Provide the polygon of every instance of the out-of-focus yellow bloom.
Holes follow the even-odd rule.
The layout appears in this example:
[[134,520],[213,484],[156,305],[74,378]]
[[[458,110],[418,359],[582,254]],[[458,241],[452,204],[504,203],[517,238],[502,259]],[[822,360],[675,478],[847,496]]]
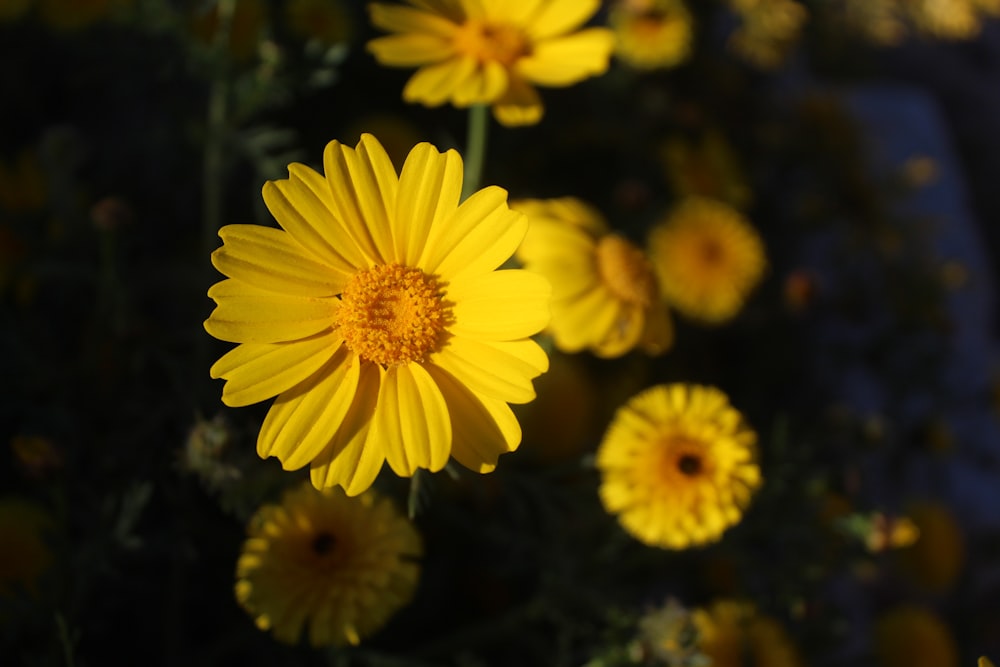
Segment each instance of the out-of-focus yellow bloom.
[[804,6],[793,0],[728,0],[731,8],[739,16],[740,24],[730,37],[729,46],[737,53],[751,63],[763,69],[772,69],[781,65],[789,52],[799,40],[802,27],[808,17],[808,12]]
[[682,0],[620,0],[611,7],[608,22],[616,37],[615,53],[625,63],[639,69],[653,69],[674,67],[686,60],[690,53],[693,39],[693,18]]
[[511,207],[526,214],[530,222],[528,233],[515,254],[526,268],[544,275],[553,285],[549,330],[558,348],[566,352],[578,352],[587,348],[600,357],[618,357],[635,348],[654,355],[664,352],[672,342],[672,326],[649,260],[643,250],[619,234],[612,232],[601,214],[591,206],[574,197],[548,200],[521,200],[512,202]]
[[741,414],[730,405],[725,394],[715,388],[695,385],[672,384],[652,387],[635,396],[617,411],[597,451],[597,465],[601,473],[600,498],[606,510],[616,516],[625,530],[644,543],[670,549],[681,549],[717,541],[726,529],[738,523],[753,494],[763,481],[756,460],[756,435],[744,422]]
[[980,30],[980,18],[972,0],[919,0],[915,2],[900,2],[902,10],[918,31],[936,38],[960,40],[976,37]]
[[640,658],[644,664],[683,665],[694,665],[701,664],[705,657],[699,653],[698,641],[698,629],[694,621],[692,611],[684,607],[676,599],[669,599],[664,606],[655,609],[644,615],[638,622],[639,634],[637,640]]
[[710,659],[712,667],[799,667],[802,663],[799,653],[781,624],[775,619],[758,613],[751,603],[727,599],[715,601],[707,607],[695,610],[692,616],[699,634],[698,645],[701,652]]
[[52,534],[53,523],[49,514],[38,505],[19,498],[7,497],[0,500],[0,598],[15,595],[20,591],[33,595],[37,593],[39,580],[51,565],[54,559],[49,540]]
[[985,656],[981,656],[978,660],[978,664],[977,667],[994,667],[993,663]]
[[353,30],[351,18],[342,0],[288,0],[284,5],[288,27],[293,34],[305,39],[314,39],[329,45],[344,43],[350,40]]
[[248,536],[237,564],[235,591],[237,600],[255,620],[259,629],[272,631],[276,639],[289,644],[297,643],[305,628],[312,646],[356,644],[382,627],[390,617],[411,600],[416,589],[420,570],[417,560],[422,554],[422,540],[411,523],[399,514],[390,500],[370,491],[355,498],[348,498],[339,487],[316,491],[307,481],[287,492],[279,505],[263,505],[249,522]]
[[913,504],[906,509],[921,537],[911,546],[896,553],[896,561],[900,572],[920,587],[932,593],[944,593],[951,589],[962,569],[965,559],[965,544],[962,532],[950,510],[940,503],[921,501]]
[[669,304],[686,316],[711,324],[718,324],[732,319],[743,306],[746,299],[762,278],[766,265],[763,242],[757,232],[745,217],[733,208],[719,202],[693,196],[683,201],[660,223],[651,230],[648,242],[650,256],[659,278],[660,289]]
[[497,120],[506,126],[537,124],[543,114],[543,104],[534,86],[565,87],[606,71],[614,44],[614,34],[606,28],[579,29],[599,10],[600,0],[508,0],[485,2],[477,0],[407,0],[407,4],[371,3],[372,24],[394,34],[369,41],[368,48],[382,65],[419,68],[403,89],[403,100],[435,107],[447,103],[462,107],[489,103]]
[[661,154],[670,183],[678,197],[700,196],[726,203],[741,210],[751,203],[753,194],[747,184],[734,152],[720,132],[709,129],[697,142],[678,137],[670,139],[664,146]]
[[211,377],[226,379],[221,400],[229,406],[245,406],[277,396],[261,428],[256,449],[261,457],[276,456],[289,471],[309,464],[315,486],[341,485],[353,496],[369,488],[386,461],[399,476],[412,476],[418,468],[440,471],[451,457],[476,472],[492,472],[500,455],[518,448],[522,433],[509,404],[530,402],[536,395],[531,381],[549,367],[546,353],[530,337],[548,324],[551,287],[543,276],[524,270],[495,270],[512,255],[527,231],[527,217],[508,208],[506,190],[493,186],[478,191],[459,204],[463,177],[462,158],[453,150],[442,153],[426,142],[414,147],[398,174],[378,140],[366,133],[355,149],[331,141],[324,153],[325,175],[300,164],[289,165],[289,178],[265,183],[262,196],[281,229],[252,225],[228,225],[219,230],[224,244],[211,255],[214,266],[228,278],[208,290],[217,305],[204,327],[220,340],[241,344],[212,365]]
[[902,605],[889,610],[876,619],[874,630],[874,651],[880,667],[958,667],[959,663],[957,646],[949,628],[939,616],[929,609],[913,605]]

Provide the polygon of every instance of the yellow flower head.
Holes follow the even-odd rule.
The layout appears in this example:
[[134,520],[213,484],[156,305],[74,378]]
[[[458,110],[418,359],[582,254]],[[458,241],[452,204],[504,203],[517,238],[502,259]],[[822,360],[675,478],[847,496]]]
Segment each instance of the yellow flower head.
[[979,34],[981,28],[978,10],[972,0],[918,0],[917,2],[901,3],[903,10],[918,31],[937,38],[959,40],[972,38]]
[[699,634],[698,644],[702,653],[709,658],[713,667],[798,667],[802,662],[796,648],[787,635],[783,627],[777,620],[757,613],[753,604],[731,600],[718,600],[706,608],[698,609],[693,612],[693,619]]
[[681,0],[620,0],[612,8],[609,15],[609,24],[616,36],[616,55],[627,64],[638,69],[670,68],[682,63],[690,54],[693,37],[693,21],[690,13]]
[[53,552],[46,540],[51,536],[53,525],[51,517],[45,510],[31,502],[11,497],[0,499],[0,598],[11,596],[22,590],[33,595],[37,590],[38,582],[53,562]]
[[422,540],[411,523],[399,515],[391,501],[370,491],[358,497],[349,499],[339,487],[318,491],[306,482],[286,492],[281,504],[262,506],[250,520],[247,539],[237,562],[235,592],[237,600],[255,620],[259,629],[272,631],[276,639],[291,644],[297,643],[305,626],[312,646],[356,644],[382,627],[393,614],[412,600],[419,577],[418,559],[422,554]]
[[808,16],[807,8],[793,0],[729,0],[730,6],[740,19],[740,24],[731,36],[729,43],[730,48],[749,62],[762,69],[772,69],[781,65],[790,51],[798,41],[803,26]]
[[376,2],[370,5],[371,19],[375,26],[395,34],[370,40],[368,48],[382,65],[419,68],[403,89],[403,100],[434,106],[450,103],[458,107],[491,103],[496,120],[507,126],[534,124],[542,118],[543,104],[534,86],[564,87],[606,71],[614,44],[613,32],[605,28],[580,29],[600,8],[600,0],[407,0],[407,5]]
[[876,620],[874,631],[874,648],[878,663],[882,667],[959,667],[958,651],[954,638],[947,626],[934,612],[926,608],[914,605],[903,605],[894,608],[883,614]]
[[208,290],[218,305],[204,325],[208,333],[222,340],[241,344],[212,365],[211,377],[227,379],[221,399],[229,406],[245,406],[278,395],[258,434],[259,456],[277,456],[286,470],[311,464],[312,482],[318,487],[339,484],[352,496],[370,487],[385,460],[398,475],[411,476],[419,467],[438,472],[450,457],[478,472],[492,471],[500,454],[517,448],[522,433],[508,403],[525,403],[535,398],[532,379],[547,369],[549,359],[530,337],[547,324],[550,287],[545,278],[523,270],[497,270],[523,240],[528,220],[507,208],[507,192],[493,185],[477,192],[459,205],[463,166],[456,151],[440,153],[428,143],[416,145],[398,175],[378,140],[364,134],[356,149],[331,141],[324,153],[325,176],[301,164],[289,165],[289,178],[264,184],[263,199],[282,229],[251,225],[229,225],[220,230],[224,245],[212,254],[213,266],[229,277]]
[[993,663],[985,656],[981,656],[978,660],[977,667],[994,667]]
[[624,237],[611,231],[599,212],[584,202],[573,198],[548,200],[524,200],[512,202],[512,207],[527,214],[530,223],[528,233],[517,251],[517,257],[526,267],[547,277],[553,285],[550,328],[556,347],[565,352],[578,352],[585,348],[602,357],[618,357],[637,347],[650,354],[663,353],[672,343],[672,328],[666,307],[662,300],[651,265],[644,252]]
[[763,242],[756,231],[741,213],[722,203],[702,198],[693,197],[685,200],[662,222],[652,229],[648,242],[650,255],[660,280],[660,287],[667,302],[686,316],[711,324],[719,324],[731,319],[739,312],[748,296],[762,278],[766,265]]
[[715,130],[709,130],[696,140],[676,136],[667,141],[660,153],[670,183],[675,193],[681,196],[700,196],[717,200],[742,209],[752,201],[753,194],[746,182],[734,151],[721,133]]
[[597,465],[603,475],[599,495],[606,510],[618,516],[619,521],[628,532],[645,544],[678,550],[716,541],[727,528],[736,524],[762,480],[756,461],[756,434],[745,425],[739,412],[731,407],[725,394],[715,388],[696,385],[672,384],[652,387],[635,396],[617,411],[597,451]]

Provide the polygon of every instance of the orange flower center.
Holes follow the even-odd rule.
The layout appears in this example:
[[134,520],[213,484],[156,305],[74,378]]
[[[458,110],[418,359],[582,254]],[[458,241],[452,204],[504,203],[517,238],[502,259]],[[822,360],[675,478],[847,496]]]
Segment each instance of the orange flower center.
[[693,480],[705,476],[711,468],[711,462],[706,455],[704,445],[697,440],[679,435],[666,436],[661,445],[662,451],[659,468],[663,481],[671,483],[676,483],[682,480]]
[[338,326],[348,348],[364,359],[386,366],[391,366],[422,361],[442,344],[450,318],[450,310],[442,299],[442,290],[436,280],[419,269],[394,264],[376,266],[360,272],[351,278],[343,290],[338,317]]
[[628,303],[648,307],[653,303],[657,295],[657,289],[651,265],[644,252],[629,241],[616,234],[608,234],[599,240],[595,250],[597,269],[604,285],[618,298]]
[[517,60],[530,54],[531,46],[527,36],[517,27],[504,24],[494,24],[474,19],[470,19],[461,26],[454,36],[454,46],[459,53],[473,57],[481,63],[496,62],[510,68]]

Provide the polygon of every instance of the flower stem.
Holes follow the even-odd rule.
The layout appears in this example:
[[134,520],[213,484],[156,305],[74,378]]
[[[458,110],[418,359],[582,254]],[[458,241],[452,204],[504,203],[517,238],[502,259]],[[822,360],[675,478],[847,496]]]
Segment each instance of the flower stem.
[[468,128],[464,159],[464,170],[463,187],[461,199],[464,200],[479,189],[487,144],[489,125],[489,105],[481,104],[470,107]]

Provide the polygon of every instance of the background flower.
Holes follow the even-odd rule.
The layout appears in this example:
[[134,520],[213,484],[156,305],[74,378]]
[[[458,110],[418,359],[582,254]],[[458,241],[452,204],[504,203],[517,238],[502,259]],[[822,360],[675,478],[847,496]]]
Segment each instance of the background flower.
[[420,536],[406,519],[398,515],[390,500],[371,492],[349,499],[339,487],[318,491],[306,482],[286,492],[280,504],[262,506],[250,520],[247,538],[236,566],[236,597],[262,630],[271,630],[278,640],[296,644],[305,628],[312,646],[356,644],[382,627],[394,613],[409,602],[417,588],[420,567],[417,562],[423,551]]

